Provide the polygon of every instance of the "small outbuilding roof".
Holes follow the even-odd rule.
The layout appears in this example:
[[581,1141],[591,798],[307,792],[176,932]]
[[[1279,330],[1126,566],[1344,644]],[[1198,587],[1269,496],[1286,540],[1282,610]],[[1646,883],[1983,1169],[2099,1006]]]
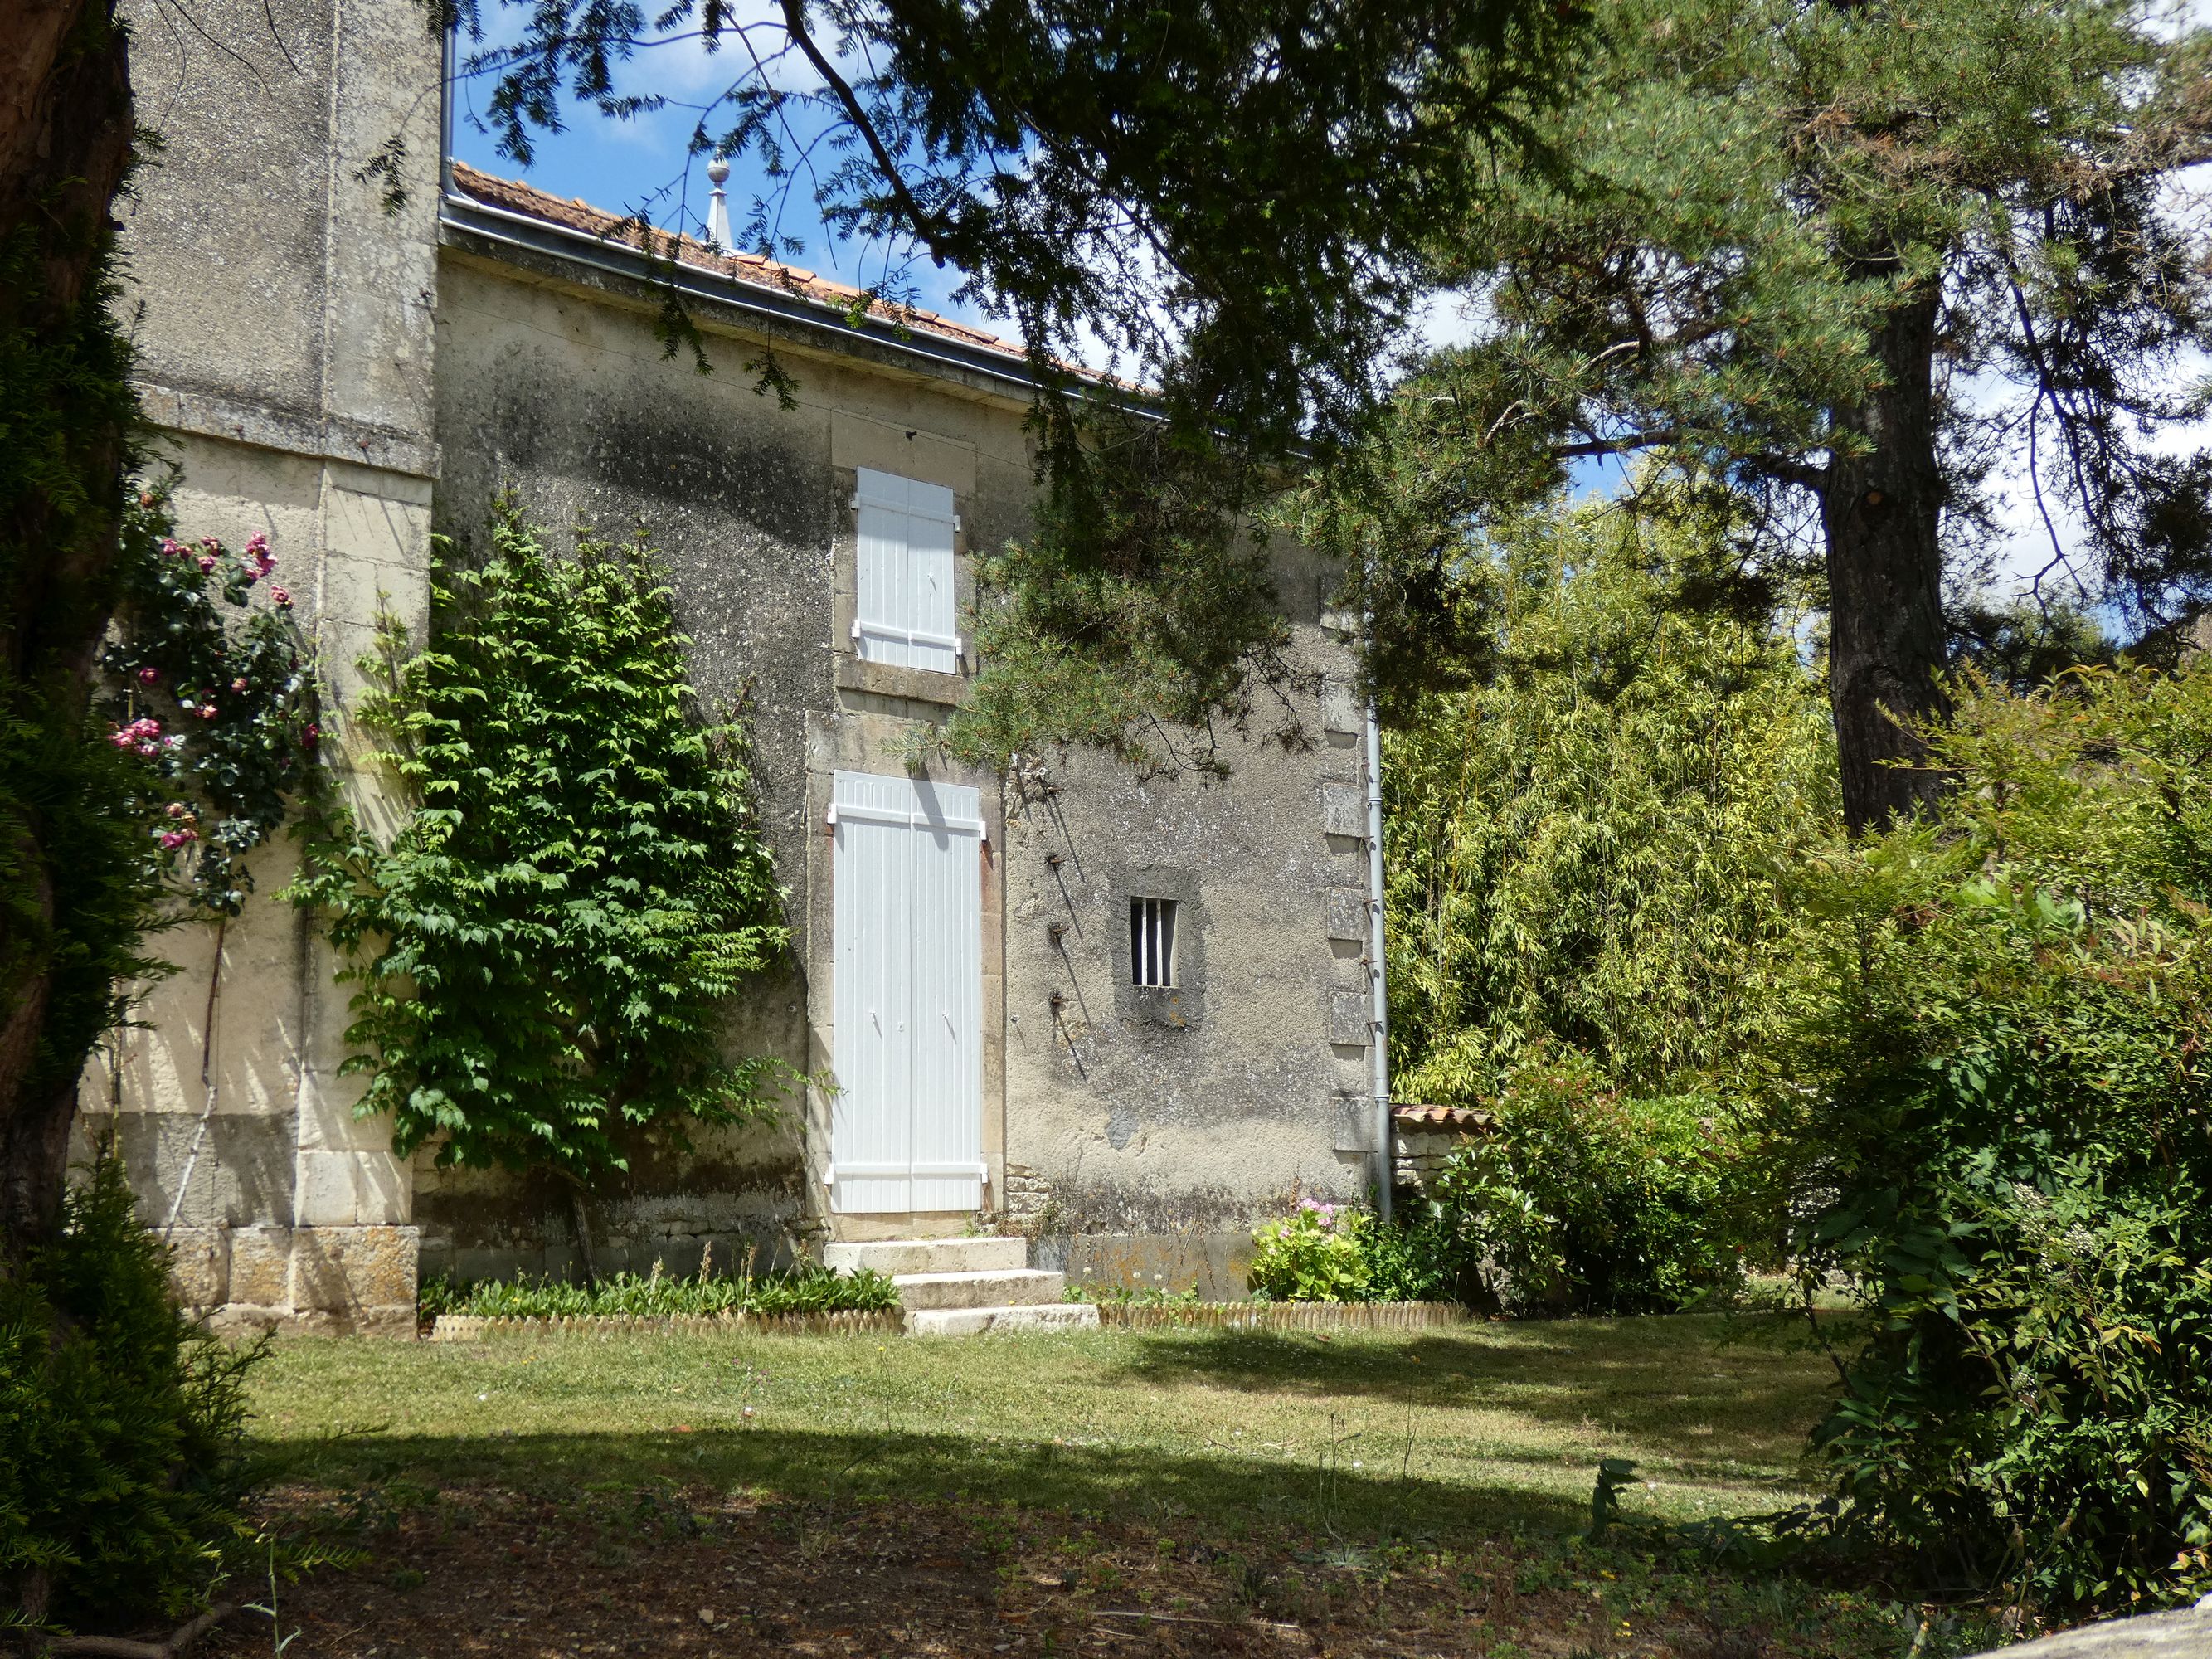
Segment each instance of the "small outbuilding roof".
[[1454,1130],[1471,1133],[1486,1133],[1496,1128],[1496,1115],[1486,1109],[1425,1104],[1397,1104],[1393,1107],[1393,1121],[1401,1127]]

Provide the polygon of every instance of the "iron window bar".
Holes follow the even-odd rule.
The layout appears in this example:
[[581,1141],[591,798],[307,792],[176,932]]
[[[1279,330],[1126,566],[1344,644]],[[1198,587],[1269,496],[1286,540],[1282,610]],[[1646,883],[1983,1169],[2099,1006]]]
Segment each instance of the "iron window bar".
[[1137,987],[1170,988],[1175,984],[1175,957],[1177,903],[1175,900],[1150,897],[1133,897],[1130,902],[1131,982]]

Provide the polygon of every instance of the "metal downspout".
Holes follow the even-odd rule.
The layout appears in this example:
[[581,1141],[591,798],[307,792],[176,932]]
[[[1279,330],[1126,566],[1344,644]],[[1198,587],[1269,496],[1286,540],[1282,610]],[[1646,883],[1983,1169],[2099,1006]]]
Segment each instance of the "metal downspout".
[[1385,968],[1383,818],[1378,717],[1371,690],[1365,703],[1365,739],[1370,928],[1369,948],[1371,1000],[1371,1041],[1374,1134],[1377,1161],[1376,1208],[1379,1218],[1386,1223],[1391,1218],[1395,1160],[1388,1045],[1388,1014]]
[[451,17],[444,32],[441,52],[440,187],[441,201],[454,193],[453,163],[453,140],[458,70],[458,16]]

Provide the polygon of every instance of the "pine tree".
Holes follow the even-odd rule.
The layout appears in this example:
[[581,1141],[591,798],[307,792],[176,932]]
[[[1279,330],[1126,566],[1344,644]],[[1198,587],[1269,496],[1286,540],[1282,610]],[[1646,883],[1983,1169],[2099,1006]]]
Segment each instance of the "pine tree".
[[[1482,337],[1433,365],[1390,441],[1428,455],[1416,520],[1483,511],[1557,482],[1575,458],[1653,455],[1752,492],[1770,514],[1763,557],[1817,548],[1831,619],[1829,676],[1847,817],[1860,829],[1932,801],[1943,786],[1911,722],[1942,711],[1946,560],[1965,553],[1987,513],[1990,464],[2009,451],[2032,472],[2039,506],[2070,508],[2087,532],[2069,555],[2092,591],[2156,623],[2212,598],[2212,454],[2170,453],[2164,434],[2203,411],[2205,389],[2188,386],[2193,352],[2212,339],[2212,297],[2201,224],[2171,184],[2179,170],[2212,155],[2211,33],[2174,29],[2124,0],[1636,0],[1605,9],[1588,80],[1537,136],[1575,167],[1571,179],[1523,170],[1485,211],[1446,230],[1439,256],[1483,301]],[[1418,544],[1385,577],[1419,580]]]

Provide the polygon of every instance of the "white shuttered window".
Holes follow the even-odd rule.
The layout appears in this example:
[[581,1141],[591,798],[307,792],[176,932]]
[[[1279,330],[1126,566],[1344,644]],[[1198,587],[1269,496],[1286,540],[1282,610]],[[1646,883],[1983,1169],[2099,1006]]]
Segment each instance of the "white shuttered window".
[[858,515],[857,602],[853,635],[857,653],[863,660],[949,673],[957,672],[960,651],[954,580],[954,545],[958,526],[951,489],[861,467],[854,501]]

